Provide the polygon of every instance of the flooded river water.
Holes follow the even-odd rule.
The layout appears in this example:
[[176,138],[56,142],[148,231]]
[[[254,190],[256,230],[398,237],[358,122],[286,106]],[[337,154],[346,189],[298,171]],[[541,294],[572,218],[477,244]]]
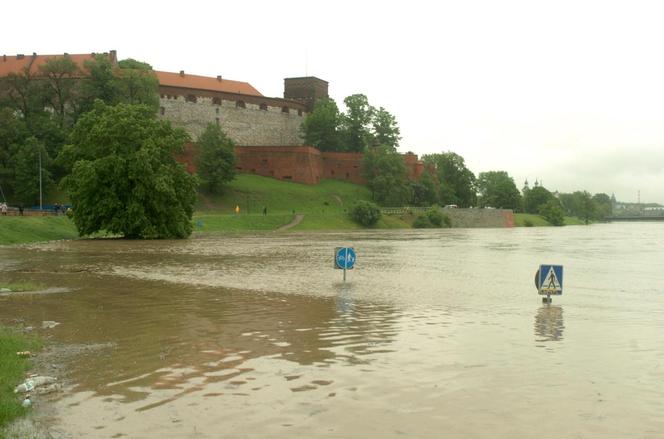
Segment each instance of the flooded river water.
[[[664,437],[664,224],[635,223],[554,228],[483,229],[209,236],[180,241],[82,240],[0,248],[0,281],[29,280],[68,290],[57,294],[0,296],[0,323],[19,318],[37,328],[46,319],[62,323],[55,328],[39,331],[56,343],[99,347],[82,352],[67,365],[67,387],[55,403],[54,428],[75,438],[528,438],[659,438]],[[540,263],[564,264],[564,294],[545,306],[535,291],[533,276]],[[341,271],[333,269],[333,248],[339,245],[354,245],[359,260],[344,285]]]

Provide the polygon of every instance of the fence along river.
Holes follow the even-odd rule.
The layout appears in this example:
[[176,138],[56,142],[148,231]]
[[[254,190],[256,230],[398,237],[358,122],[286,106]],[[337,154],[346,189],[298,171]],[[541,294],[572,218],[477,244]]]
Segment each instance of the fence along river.
[[[652,438],[661,436],[664,393],[664,275],[661,270],[664,231],[662,223],[624,223],[556,228],[464,229],[226,236],[210,235],[183,241],[68,241],[0,248],[0,281],[27,280],[70,290],[59,294],[0,296],[0,320],[7,325],[18,318],[37,328],[47,319],[61,324],[43,332],[53,347],[74,346],[78,355],[63,358],[65,391],[51,402],[47,423],[64,437],[252,437],[432,437],[551,438],[569,437]],[[565,291],[550,305],[543,304],[533,285],[533,275],[541,262],[565,265]],[[345,285],[332,267],[332,248],[352,244],[359,261]]]

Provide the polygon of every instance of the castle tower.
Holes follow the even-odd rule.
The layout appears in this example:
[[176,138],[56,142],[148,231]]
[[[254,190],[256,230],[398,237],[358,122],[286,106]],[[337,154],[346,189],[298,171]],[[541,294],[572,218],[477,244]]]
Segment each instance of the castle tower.
[[286,99],[298,101],[306,105],[306,112],[311,113],[317,100],[330,97],[328,95],[328,82],[312,76],[307,77],[285,78],[284,81],[284,98]]

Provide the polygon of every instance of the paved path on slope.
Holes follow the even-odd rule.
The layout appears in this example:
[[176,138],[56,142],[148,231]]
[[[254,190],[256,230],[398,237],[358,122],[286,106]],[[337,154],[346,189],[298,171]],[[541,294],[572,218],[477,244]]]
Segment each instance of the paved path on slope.
[[276,232],[279,232],[287,230],[297,225],[303,220],[304,216],[304,214],[296,214],[293,220],[289,223],[283,226],[276,230]]

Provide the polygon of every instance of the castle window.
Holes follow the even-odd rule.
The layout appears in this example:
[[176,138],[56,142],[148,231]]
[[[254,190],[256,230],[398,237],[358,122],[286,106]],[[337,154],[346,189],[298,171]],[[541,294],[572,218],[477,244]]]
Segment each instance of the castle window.
[[167,99],[171,99],[171,95],[169,94],[166,95]]
[[216,125],[218,125],[220,124],[220,119],[217,117],[216,119],[215,117]]
[[166,95],[162,94],[159,96],[163,99],[166,97],[164,96]]
[[298,116],[302,116],[303,115],[303,111],[300,109],[298,109]]
[[164,115],[165,113],[165,107],[160,107],[160,115]]
[[289,113],[289,107],[285,106],[283,108],[282,106],[281,112],[284,113]]
[[267,111],[268,109],[266,104],[265,103],[261,103],[259,107],[261,109],[259,110]]
[[246,105],[244,101],[240,100],[239,100],[237,101],[236,102],[236,108],[246,108]]
[[191,94],[190,94],[186,96],[186,101],[189,102],[196,103],[197,101],[197,97],[195,95]]
[[282,178],[285,180],[292,180],[292,176],[283,176]]
[[335,174],[334,170],[331,170],[331,175],[335,175]]
[[219,112],[219,108],[214,109],[216,110],[216,114],[219,114],[220,110]]
[[[212,102],[213,105],[221,105],[221,98],[217,97],[213,97]],[[218,113],[218,110],[217,111]]]

